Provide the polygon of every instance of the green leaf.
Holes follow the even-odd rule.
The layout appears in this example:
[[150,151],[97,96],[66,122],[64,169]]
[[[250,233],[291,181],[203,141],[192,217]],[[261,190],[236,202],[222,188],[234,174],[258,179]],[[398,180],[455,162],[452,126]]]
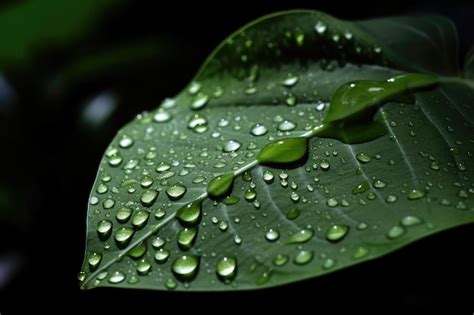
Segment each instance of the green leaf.
[[[105,286],[167,290],[207,291],[251,289],[275,286],[321,275],[384,255],[431,234],[474,221],[472,153],[474,149],[472,82],[451,75],[457,75],[456,34],[450,22],[438,17],[390,18],[350,23],[313,11],[289,11],[264,17],[235,32],[212,53],[189,86],[174,98],[165,100],[156,111],[142,113],[120,131],[105,152],[89,201],[86,257],[80,275],[82,289]],[[381,94],[365,95],[382,86]],[[407,74],[414,71],[426,72],[431,75]],[[362,89],[351,91],[351,84]]]

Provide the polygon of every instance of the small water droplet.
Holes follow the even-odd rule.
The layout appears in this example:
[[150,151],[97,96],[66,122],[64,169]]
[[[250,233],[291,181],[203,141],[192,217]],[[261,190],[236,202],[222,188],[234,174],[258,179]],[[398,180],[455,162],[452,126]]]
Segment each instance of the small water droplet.
[[98,222],[97,227],[97,231],[100,239],[103,240],[107,239],[110,236],[112,228],[112,222],[108,220],[102,220]]
[[170,255],[170,251],[163,248],[161,248],[155,253],[154,258],[157,263],[162,264],[166,262]]
[[354,195],[362,194],[363,193],[368,190],[370,186],[369,185],[368,181],[365,181],[359,184],[355,187],[353,188],[352,193]]
[[419,217],[411,215],[410,215],[403,217],[401,221],[401,224],[406,227],[414,226],[422,223],[422,221]]
[[326,201],[327,206],[331,207],[332,208],[336,207],[340,204],[339,203],[335,198],[331,198]]
[[298,83],[299,78],[296,76],[289,76],[289,77],[285,79],[282,83],[283,85],[287,87],[291,87],[295,85],[296,85],[297,81]]
[[188,128],[196,133],[202,133],[208,130],[208,124],[207,117],[203,115],[199,114],[194,114],[189,118],[188,123]]
[[279,267],[284,265],[288,262],[289,258],[289,256],[284,254],[279,254],[273,259],[273,263],[274,265]]
[[291,209],[287,212],[286,216],[289,220],[293,220],[297,218],[300,214],[300,210],[297,208],[293,208]]
[[283,131],[290,131],[296,128],[296,124],[291,121],[285,120],[278,125],[278,130]]
[[322,21],[318,21],[315,26],[315,31],[319,34],[321,35],[324,34],[327,28],[327,27]]
[[268,184],[272,183],[274,180],[274,174],[269,170],[265,170],[263,173],[263,180]]
[[324,171],[329,170],[330,166],[330,165],[329,161],[328,161],[324,159],[319,162],[319,167]]
[[357,160],[362,163],[367,163],[371,161],[373,159],[370,156],[364,153],[358,153],[356,156]]
[[171,120],[172,117],[170,113],[161,108],[157,110],[158,111],[154,114],[153,119],[154,121],[158,123],[163,123],[168,121]]
[[157,237],[152,240],[152,244],[153,248],[158,249],[162,248],[166,243],[165,239],[164,239],[160,237]]
[[195,110],[203,108],[208,102],[209,100],[209,96],[205,94],[201,93],[199,93],[195,98],[191,105],[191,108]]
[[93,271],[98,267],[102,259],[102,254],[94,252],[92,253],[91,253],[88,259],[88,262],[90,270]]
[[245,191],[244,196],[247,201],[253,201],[256,197],[256,191],[252,189],[249,189]]
[[331,269],[336,263],[336,261],[334,259],[330,258],[326,258],[323,263],[322,268],[326,270]]
[[134,142],[133,139],[126,135],[125,135],[120,139],[119,144],[119,146],[122,148],[128,148],[132,146]]

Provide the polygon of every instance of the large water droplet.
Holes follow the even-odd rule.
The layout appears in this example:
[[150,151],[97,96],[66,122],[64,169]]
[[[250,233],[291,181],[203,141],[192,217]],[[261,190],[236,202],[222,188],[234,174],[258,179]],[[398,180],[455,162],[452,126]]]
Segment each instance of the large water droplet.
[[338,224],[340,225],[332,225],[328,230],[326,234],[326,238],[328,241],[335,242],[342,240],[348,233],[350,227],[346,225],[342,225]]
[[131,240],[134,233],[133,229],[129,227],[123,227],[116,230],[115,235],[114,237],[117,244],[120,248],[126,247]]
[[277,241],[280,235],[279,231],[275,229],[269,229],[265,235],[265,237],[268,241],[272,242]]
[[222,257],[218,262],[216,266],[216,272],[219,278],[220,279],[226,282],[229,281],[235,277],[237,273],[237,262],[236,258],[232,257]]
[[265,126],[260,124],[256,124],[251,130],[251,134],[255,136],[260,136],[265,135],[268,131],[268,130]]
[[162,264],[166,262],[170,255],[170,251],[169,251],[165,249],[161,248],[155,253],[154,257],[155,261],[161,264]]
[[217,199],[221,198],[229,194],[230,194],[233,185],[234,175],[233,173],[226,173],[213,178],[209,183],[207,187],[207,192],[210,198]]
[[198,256],[190,255],[184,255],[179,257],[174,261],[172,266],[172,270],[175,275],[179,280],[188,281],[193,279],[197,274],[199,267],[199,263],[200,259]]
[[143,206],[149,207],[153,205],[157,198],[159,193],[155,190],[145,190],[141,196],[141,199],[140,199]]
[[98,267],[102,259],[102,254],[94,252],[92,253],[91,253],[88,259],[88,262],[90,270],[93,271]]
[[136,212],[133,217],[132,220],[132,225],[136,228],[142,228],[146,223],[148,219],[150,214],[148,211],[144,210],[139,210],[141,211]]
[[110,236],[112,228],[112,222],[108,220],[102,220],[98,222],[97,227],[97,232],[99,236],[100,239],[103,240],[107,239]]
[[151,269],[151,265],[149,261],[147,259],[143,259],[139,261],[137,265],[137,273],[141,275],[145,275],[149,273]]
[[268,184],[272,183],[274,179],[274,174],[269,170],[265,170],[263,173],[263,180]]
[[116,284],[121,282],[126,278],[124,273],[123,273],[120,271],[116,271],[112,273],[108,281],[113,284]]
[[223,148],[223,151],[226,152],[232,152],[236,151],[241,147],[241,143],[236,140],[228,140],[230,141],[226,142]]
[[264,147],[258,154],[257,159],[261,164],[270,164],[289,163],[296,162],[303,158],[306,155],[308,146],[308,140],[303,137],[295,137],[293,138],[287,138],[271,142]]
[[410,190],[407,196],[408,199],[411,200],[415,200],[423,198],[426,194],[425,192],[420,190],[414,189],[412,190]]
[[180,223],[184,225],[185,226],[194,226],[199,223],[201,217],[201,213],[202,201],[198,200],[185,205],[179,209],[176,213],[176,216]]
[[295,264],[299,265],[303,265],[309,263],[313,258],[313,252],[308,250],[301,250],[295,257],[293,261],[294,261]]
[[147,247],[145,242],[140,242],[138,245],[131,249],[128,253],[128,255],[134,259],[138,259],[142,257],[146,252],[147,251]]
[[189,250],[193,245],[196,239],[197,234],[199,230],[195,227],[191,227],[189,228],[185,228],[178,233],[177,241],[179,246],[182,250]]
[[288,244],[300,243],[304,243],[308,241],[312,238],[314,234],[313,230],[309,229],[305,229],[301,230],[291,236],[288,241]]
[[166,189],[166,193],[168,196],[170,200],[175,201],[181,199],[184,195],[186,193],[187,189],[184,185],[178,184],[174,184]]

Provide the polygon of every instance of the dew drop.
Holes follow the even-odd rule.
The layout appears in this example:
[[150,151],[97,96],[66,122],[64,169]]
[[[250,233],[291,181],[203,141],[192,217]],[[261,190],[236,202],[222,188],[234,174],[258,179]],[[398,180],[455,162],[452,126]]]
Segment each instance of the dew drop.
[[312,238],[314,234],[313,230],[309,229],[303,229],[292,235],[289,239],[287,243],[289,244],[304,243],[308,241]]
[[110,236],[112,228],[112,222],[108,220],[102,220],[98,222],[97,227],[97,231],[100,239],[103,240],[107,239]]
[[356,156],[357,160],[362,163],[367,163],[371,161],[373,159],[370,156],[365,153],[358,153]]
[[195,98],[191,105],[191,108],[195,110],[203,108],[207,103],[208,103],[209,99],[208,95],[201,93],[199,93]]
[[401,223],[404,227],[408,227],[417,225],[422,223],[422,221],[419,217],[411,215],[410,215],[402,218]]
[[171,186],[170,186],[166,189],[166,193],[170,200],[175,201],[181,199],[184,195],[186,193],[187,189],[184,185],[179,184],[175,184]]
[[290,131],[296,128],[296,124],[290,121],[286,120],[283,120],[278,126],[278,130],[283,131]]
[[185,228],[178,233],[178,237],[177,240],[179,247],[183,250],[189,250],[193,245],[196,239],[197,234],[199,230],[195,227],[191,227],[189,228]]
[[123,227],[116,230],[115,235],[114,237],[117,244],[121,248],[126,246],[131,240],[134,233],[134,231],[132,228],[128,227]]
[[349,226],[345,225],[332,225],[328,230],[326,234],[326,239],[331,242],[337,242],[341,240],[348,234],[349,230]]
[[165,239],[164,239],[160,237],[157,237],[153,239],[151,243],[152,243],[152,247],[156,249],[159,249],[163,247],[166,243]]
[[142,259],[137,265],[137,270],[138,274],[143,275],[145,275],[149,273],[151,269],[151,265],[149,261],[146,259]]
[[88,261],[89,267],[91,271],[94,271],[99,265],[102,259],[102,254],[94,252],[89,256]]
[[147,190],[143,192],[143,193],[140,200],[143,206],[148,207],[152,206],[156,200],[158,196],[158,191],[154,190]]
[[187,226],[194,226],[199,223],[201,217],[202,209],[202,201],[198,200],[187,204],[182,207],[176,212],[176,216],[182,225]]
[[391,239],[395,239],[401,237],[404,233],[405,235],[405,230],[402,226],[396,225],[392,227],[391,227],[387,233],[387,238]]
[[315,26],[315,28],[314,26],[316,32],[321,35],[324,34],[327,28],[327,27],[322,21],[318,21]]
[[224,144],[223,151],[226,152],[232,152],[236,151],[241,147],[241,143],[236,140],[230,140]]
[[263,180],[268,184],[272,183],[274,180],[274,174],[269,170],[265,170],[263,173]]
[[280,235],[279,231],[275,229],[270,229],[266,232],[265,237],[266,239],[271,242],[277,241],[279,239]]
[[116,271],[112,273],[108,280],[110,283],[115,284],[122,282],[126,277],[125,278],[125,274],[120,271]]
[[234,178],[234,174],[232,173],[226,173],[213,178],[209,183],[207,187],[207,192],[210,198],[217,199],[224,197],[226,195],[230,194],[230,193],[232,189]]
[[170,251],[169,251],[165,249],[161,248],[155,253],[154,258],[157,263],[162,264],[166,262],[170,255]]
[[295,264],[299,265],[303,265],[309,263],[313,258],[313,252],[311,251],[305,250],[301,250],[295,257],[293,261],[294,261]]
[[222,257],[217,263],[216,268],[216,272],[218,276],[221,280],[226,282],[229,281],[235,277],[237,273],[237,262],[236,258],[232,257]]
[[269,164],[290,163],[295,162],[303,158],[307,153],[308,143],[308,139],[301,137],[295,137],[293,138],[287,138],[271,142],[264,147],[258,154],[257,159],[261,164]]
[[154,114],[153,119],[154,121],[158,123],[163,123],[168,121],[171,120],[172,117],[170,113],[161,108],[157,110],[158,111]]
[[369,185],[368,181],[365,181],[359,184],[355,187],[353,188],[352,193],[354,195],[362,194],[363,193],[368,190],[370,186]]
[[150,214],[148,211],[144,210],[140,210],[133,215],[132,220],[132,225],[136,228],[142,228],[147,222]]
[[286,216],[289,220],[293,220],[297,218],[300,214],[300,210],[297,208],[293,208],[287,212]]
[[119,146],[122,148],[128,148],[132,146],[134,142],[133,139],[125,135],[120,139],[119,144]]
[[206,116],[199,114],[194,114],[189,118],[187,127],[196,133],[202,133],[208,130],[208,121]]
[[265,135],[268,131],[268,130],[265,126],[260,124],[257,124],[253,126],[251,130],[251,134],[255,136],[260,136]]
[[291,87],[295,85],[296,85],[297,81],[298,83],[299,78],[296,76],[290,76],[282,82],[283,85],[287,87]]
[[284,265],[288,262],[289,258],[287,255],[283,254],[279,254],[273,259],[273,263],[274,265],[279,267]]
[[200,260],[198,256],[192,255],[184,255],[179,257],[173,262],[172,267],[172,271],[176,277],[180,280],[186,281],[191,280],[196,276],[199,268],[199,262]]
[[407,198],[410,200],[415,200],[423,198],[426,194],[425,192],[420,190],[414,189],[408,192]]

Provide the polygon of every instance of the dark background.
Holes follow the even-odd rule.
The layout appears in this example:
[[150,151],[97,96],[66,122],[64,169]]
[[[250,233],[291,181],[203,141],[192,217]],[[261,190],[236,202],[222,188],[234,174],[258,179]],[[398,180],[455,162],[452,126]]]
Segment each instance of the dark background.
[[[77,277],[84,249],[87,200],[103,151],[118,129],[141,111],[157,107],[163,98],[175,95],[187,84],[205,58],[221,40],[242,25],[262,15],[280,10],[299,8],[317,9],[341,18],[358,19],[401,14],[442,14],[454,20],[460,32],[460,54],[464,54],[474,42],[474,3],[449,1],[437,4],[414,1],[404,4],[393,1],[291,1],[283,2],[231,1],[210,3],[179,1],[157,3],[153,1],[131,1],[106,9],[91,32],[67,44],[55,45],[49,43],[34,49],[30,59],[20,64],[1,63],[0,76],[0,314],[16,313],[31,306],[53,311],[65,302],[64,308],[94,310],[99,305],[110,310],[127,306],[164,311],[175,305],[181,312],[201,309],[221,311],[260,306],[278,308],[284,307],[295,313],[308,306],[314,313],[328,307],[358,312],[392,310],[397,307],[428,306],[462,307],[474,312],[472,243],[474,226],[465,226],[433,236],[379,259],[322,277],[273,289],[238,293],[201,293],[195,294],[103,288],[80,292]],[[100,99],[113,112],[95,121],[84,116],[84,111],[92,106],[91,101]],[[105,56],[71,78],[70,68],[95,56]],[[13,31],[0,33],[0,56],[3,45],[8,45],[8,35],[15,36]],[[2,1],[0,11],[14,8],[21,1]]]

